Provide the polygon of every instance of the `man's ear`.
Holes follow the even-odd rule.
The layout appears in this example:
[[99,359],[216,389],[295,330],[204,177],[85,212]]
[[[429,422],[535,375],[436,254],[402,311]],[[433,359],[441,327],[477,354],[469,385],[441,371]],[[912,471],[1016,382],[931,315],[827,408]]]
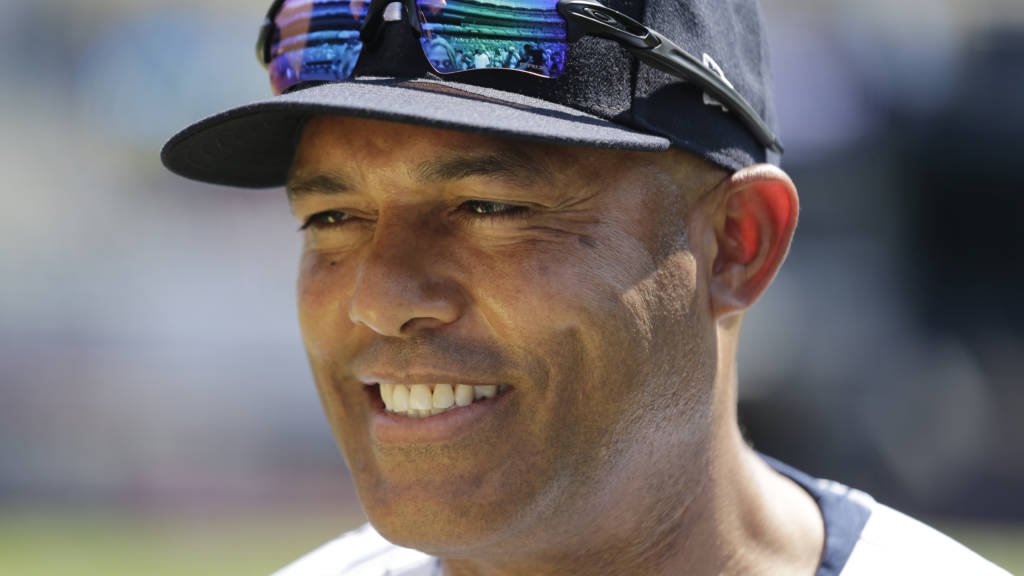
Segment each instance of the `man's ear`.
[[762,164],[740,170],[720,184],[712,218],[716,250],[710,274],[712,314],[717,319],[744,310],[754,303],[771,282],[786,256],[796,225],[799,209],[797,192],[791,179],[780,169],[772,165]]

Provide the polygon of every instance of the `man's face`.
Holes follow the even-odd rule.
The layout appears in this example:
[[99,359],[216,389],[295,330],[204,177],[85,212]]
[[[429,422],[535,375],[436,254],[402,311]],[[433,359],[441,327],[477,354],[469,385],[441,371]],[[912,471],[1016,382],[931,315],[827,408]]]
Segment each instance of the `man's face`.
[[[680,153],[633,153],[541,145],[478,135],[358,119],[318,118],[306,125],[288,184],[293,212],[306,229],[298,287],[300,323],[315,381],[328,419],[352,473],[361,502],[374,526],[391,541],[437,554],[520,553],[527,547],[556,549],[584,527],[612,515],[648,514],[628,506],[629,494],[662,490],[669,499],[693,476],[686,463],[700,463],[707,443],[715,348],[705,277],[709,266],[691,252],[686,235],[690,214],[687,187],[706,187],[722,176]],[[441,387],[473,386],[479,397],[499,386],[499,394],[425,418],[388,413],[381,399],[381,385],[436,390]]]
[[435,45],[430,48],[428,55],[428,59],[436,70],[442,70],[446,71],[452,68],[447,49],[441,45]]

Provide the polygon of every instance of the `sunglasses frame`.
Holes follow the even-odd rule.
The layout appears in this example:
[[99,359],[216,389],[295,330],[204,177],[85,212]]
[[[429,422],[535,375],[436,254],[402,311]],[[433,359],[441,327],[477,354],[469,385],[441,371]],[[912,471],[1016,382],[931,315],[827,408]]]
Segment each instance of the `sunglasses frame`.
[[[781,155],[784,150],[778,138],[741,94],[699,60],[661,34],[624,14],[593,0],[558,0],[556,8],[567,24],[567,42],[571,43],[585,36],[593,36],[616,41],[639,59],[656,68],[681,80],[695,84],[739,118],[761,144]],[[418,19],[415,0],[371,0],[359,35],[366,44],[375,41],[383,24],[382,14],[387,5],[399,1],[406,7],[406,21],[418,34],[422,34],[422,28]],[[256,46],[257,57],[266,69],[271,61],[270,38],[275,26],[274,19],[285,0],[274,0],[261,27]],[[466,71],[443,73],[452,74]]]

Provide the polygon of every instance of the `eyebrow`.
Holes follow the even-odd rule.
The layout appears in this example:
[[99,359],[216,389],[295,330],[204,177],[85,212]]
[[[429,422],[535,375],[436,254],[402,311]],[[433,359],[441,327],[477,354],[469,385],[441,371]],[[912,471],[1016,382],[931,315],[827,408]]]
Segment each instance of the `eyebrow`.
[[287,197],[291,202],[305,196],[316,195],[326,195],[343,194],[352,190],[353,186],[344,175],[334,172],[322,172],[306,177],[290,178],[286,186]]
[[[498,150],[481,154],[455,154],[422,162],[412,172],[413,178],[422,183],[434,183],[480,177],[502,180],[524,187],[552,179],[553,172],[546,159],[522,147],[507,147]],[[294,201],[305,196],[345,194],[356,188],[344,174],[332,171],[318,173],[308,176],[297,176],[289,180],[286,189],[289,200]]]

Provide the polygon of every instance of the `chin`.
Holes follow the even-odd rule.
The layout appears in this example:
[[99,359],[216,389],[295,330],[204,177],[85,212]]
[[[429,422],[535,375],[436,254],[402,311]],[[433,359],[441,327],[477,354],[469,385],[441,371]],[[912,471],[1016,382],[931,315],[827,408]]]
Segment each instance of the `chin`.
[[467,512],[463,514],[431,512],[420,507],[401,514],[375,514],[367,510],[368,517],[376,530],[387,540],[397,545],[418,550],[439,557],[453,558],[478,555],[501,540],[508,523],[493,517],[493,509],[482,513]]

